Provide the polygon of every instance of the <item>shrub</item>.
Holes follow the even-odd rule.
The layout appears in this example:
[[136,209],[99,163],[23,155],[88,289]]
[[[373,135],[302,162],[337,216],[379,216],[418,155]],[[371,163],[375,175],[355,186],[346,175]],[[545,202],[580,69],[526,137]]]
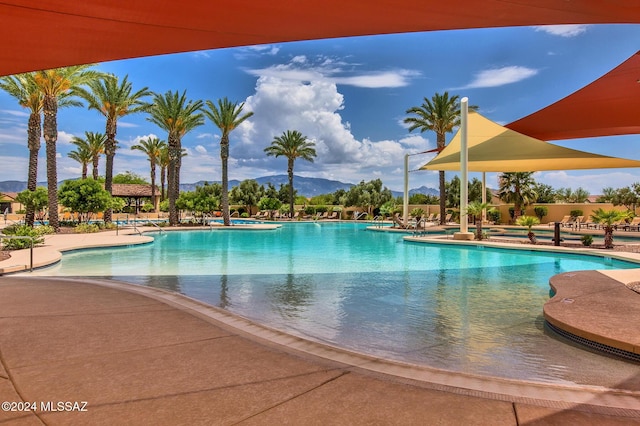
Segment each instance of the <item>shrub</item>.
[[548,208],[545,206],[536,206],[535,205],[534,210],[536,217],[538,217],[538,218],[541,222],[544,216],[547,216],[548,212]]
[[[5,235],[16,236],[23,236],[32,237],[34,246],[44,243],[43,235],[55,232],[51,226],[44,226],[33,228],[27,225],[12,225],[4,229]],[[31,247],[31,241],[27,239],[4,239],[4,250],[16,250],[25,249]]]
[[500,222],[501,216],[501,215],[500,211],[494,208],[487,210],[487,219],[491,222],[496,223],[496,224]]
[[410,215],[416,217],[422,217],[424,214],[424,210],[420,208],[415,208],[411,210]]
[[248,218],[249,216],[250,215],[246,212],[242,212],[240,215],[241,218]]
[[100,228],[95,224],[82,223],[82,224],[77,225],[74,230],[75,233],[92,233],[99,232]]
[[583,215],[583,210],[577,209],[570,211],[570,215],[572,218],[576,218]]
[[584,235],[581,237],[581,241],[584,246],[588,247],[592,245],[593,241],[593,237],[590,235]]

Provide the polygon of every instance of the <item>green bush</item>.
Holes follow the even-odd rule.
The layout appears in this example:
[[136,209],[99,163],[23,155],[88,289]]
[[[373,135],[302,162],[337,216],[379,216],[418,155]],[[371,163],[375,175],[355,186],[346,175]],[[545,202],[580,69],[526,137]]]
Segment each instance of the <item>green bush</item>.
[[78,225],[77,225],[74,230],[75,233],[95,233],[100,231],[100,230],[99,226],[95,224],[82,223]]
[[535,205],[534,210],[536,217],[538,217],[539,220],[542,221],[543,217],[548,215],[548,208],[545,206],[536,206]]
[[[44,243],[43,235],[50,234],[56,231],[50,226],[43,226],[32,228],[27,225],[13,225],[5,228],[3,232],[5,235],[18,236],[25,236],[32,237],[34,246]],[[31,241],[27,239],[3,239],[4,247],[5,250],[17,250],[29,248],[31,245]]]
[[583,210],[577,209],[570,211],[570,216],[574,218],[578,217],[579,216],[583,216]]
[[249,216],[250,215],[246,212],[242,212],[240,215],[241,218],[248,218]]
[[593,237],[590,235],[584,235],[581,237],[581,241],[584,246],[588,247],[592,245],[593,241]]
[[501,214],[499,210],[492,208],[494,209],[491,209],[487,210],[487,219],[491,222],[495,223],[495,224],[499,223],[501,218]]

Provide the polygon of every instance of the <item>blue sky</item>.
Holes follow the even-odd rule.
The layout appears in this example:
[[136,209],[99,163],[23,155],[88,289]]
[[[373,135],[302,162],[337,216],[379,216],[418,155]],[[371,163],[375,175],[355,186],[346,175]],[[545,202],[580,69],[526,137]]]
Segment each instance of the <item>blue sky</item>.
[[[255,115],[232,134],[229,178],[241,180],[286,172],[286,159],[266,157],[262,150],[286,130],[298,130],[315,142],[318,156],[315,162],[296,161],[295,174],[351,182],[380,178],[391,190],[403,189],[403,155],[435,148],[435,133],[409,133],[402,121],[408,108],[422,104],[423,97],[446,91],[468,98],[484,116],[504,125],[553,103],[603,75],[633,55],[640,47],[640,25],[574,25],[563,26],[460,30],[333,39],[203,51],[101,63],[96,68],[122,77],[128,75],[136,90],[145,86],[154,92],[185,91],[190,99],[216,100],[223,97],[244,103]],[[26,124],[28,115],[6,93],[0,93],[0,180],[27,180]],[[182,142],[189,154],[183,161],[181,182],[220,181],[219,131],[208,121],[184,137]],[[59,110],[58,180],[80,176],[80,165],[66,156],[74,148],[69,142],[73,136],[83,136],[85,131],[104,132],[104,118],[96,112],[77,107]],[[147,120],[144,114],[126,116],[119,121],[117,140],[121,143],[115,159],[115,172],[132,171],[146,177],[150,173],[144,154],[129,148],[141,139],[153,135],[166,140],[166,134]],[[632,169],[538,172],[535,179],[556,187],[582,187],[596,195],[606,186],[619,187],[640,181],[640,170]],[[640,160],[640,141],[636,135],[553,142],[571,148]],[[437,189],[437,172],[421,171],[410,175],[410,187],[426,185]],[[431,156],[411,156],[411,170],[428,161]],[[45,181],[44,141],[40,154],[39,181]],[[497,174],[488,174],[488,186],[497,186]],[[99,167],[104,175],[104,158]]]

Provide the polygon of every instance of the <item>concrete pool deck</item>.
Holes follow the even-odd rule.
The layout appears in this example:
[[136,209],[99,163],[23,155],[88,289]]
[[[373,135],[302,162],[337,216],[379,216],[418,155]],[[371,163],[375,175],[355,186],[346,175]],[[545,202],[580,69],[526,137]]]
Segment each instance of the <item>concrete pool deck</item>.
[[[0,422],[32,424],[106,423],[113,424],[275,424],[285,420],[293,424],[563,424],[640,425],[640,389],[614,390],[584,386],[549,385],[467,375],[378,359],[303,340],[263,327],[183,296],[154,289],[104,280],[22,277],[0,276],[0,401],[37,402],[37,412],[0,412]],[[54,236],[47,241],[46,251],[104,245],[145,243],[147,236],[104,233]],[[40,403],[57,402],[87,402],[87,412],[44,411]],[[623,318],[631,325],[640,323],[640,310],[631,308]],[[623,282],[635,276],[627,272],[615,279]],[[613,316],[621,310],[618,305],[608,307]],[[596,298],[597,302],[606,306],[606,298]]]
[[[36,403],[34,411],[0,411],[0,424],[326,424],[351,424],[542,425],[557,424],[640,425],[640,392],[536,384],[464,375],[379,360],[313,344],[263,328],[187,298],[162,291],[108,281],[8,276],[0,277],[0,401]],[[53,411],[58,402],[69,402],[68,407],[77,411]]]

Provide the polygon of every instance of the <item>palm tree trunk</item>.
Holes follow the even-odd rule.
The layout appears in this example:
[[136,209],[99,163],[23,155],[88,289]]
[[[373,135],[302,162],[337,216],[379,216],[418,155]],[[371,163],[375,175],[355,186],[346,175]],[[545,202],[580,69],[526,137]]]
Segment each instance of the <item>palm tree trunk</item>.
[[93,179],[96,180],[98,179],[99,175],[98,164],[99,166],[99,158],[97,155],[93,157],[92,165],[93,169],[92,171]]
[[151,202],[153,206],[153,211],[156,212],[155,204],[156,192],[155,180],[156,176],[156,164],[154,160],[150,161],[151,171]]
[[166,167],[161,167],[161,201],[164,201],[166,197],[165,192],[165,180],[167,172]]
[[[41,126],[40,113],[31,113],[29,118],[28,127],[28,137],[29,157],[28,176],[27,189],[32,192],[36,190],[37,186],[38,153],[40,148]],[[35,219],[35,212],[33,204],[26,206],[26,211],[25,222],[27,226],[33,227]]]
[[57,97],[47,96],[44,98],[43,109],[44,117],[43,130],[46,146],[47,170],[48,198],[48,207],[49,223],[57,232],[59,229],[58,208],[57,185],[56,143],[57,139]]
[[294,189],[293,185],[294,175],[293,171],[294,167],[294,161],[291,157],[288,161],[288,166],[289,188],[289,196],[290,200],[289,206],[290,208],[289,213],[289,217],[292,218],[293,217],[294,203]]
[[[440,214],[440,225],[445,225],[446,213],[446,190],[445,171],[439,171],[439,188],[440,198],[439,202]],[[441,133],[437,132],[436,136],[438,152],[445,148],[446,137],[445,133]]]
[[[113,165],[116,147],[116,135],[117,131],[116,122],[112,119],[107,119],[106,128],[105,153],[106,157],[105,176],[105,189],[111,196],[112,192],[113,172]],[[108,208],[104,214],[104,223],[112,223],[112,209]]]
[[229,208],[228,191],[228,167],[229,145],[228,135],[224,134],[221,140],[221,148],[222,178],[222,188],[221,195],[222,213],[224,226],[230,226]]
[[606,249],[611,249],[614,247],[613,240],[613,230],[614,230],[613,226],[605,226],[604,231],[605,231],[604,238],[604,245]]
[[481,214],[479,218],[476,218],[476,239],[480,241],[483,239],[482,228],[482,219]]
[[82,178],[83,180],[87,178],[87,173],[88,167],[86,163],[83,163],[82,166]]
[[169,201],[169,222],[170,226],[178,226],[178,213],[176,207],[177,194],[176,183],[176,179],[175,175],[178,168],[178,160],[181,153],[181,148],[177,145],[178,142],[173,135],[170,135],[168,144],[169,158],[169,165],[167,171],[167,193]]

